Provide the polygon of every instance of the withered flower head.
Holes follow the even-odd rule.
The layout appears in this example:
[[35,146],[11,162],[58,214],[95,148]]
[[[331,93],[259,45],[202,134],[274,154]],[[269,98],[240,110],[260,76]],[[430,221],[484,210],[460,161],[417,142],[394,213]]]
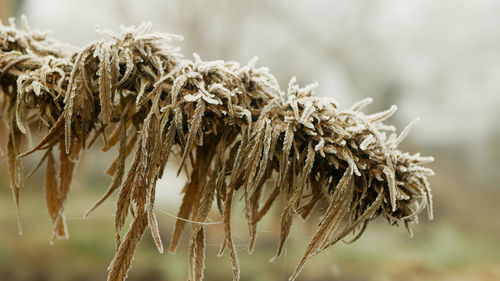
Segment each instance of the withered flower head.
[[[282,91],[268,69],[256,66],[256,59],[241,67],[237,62],[203,61],[196,53],[193,60],[183,59],[178,49],[166,43],[179,37],[150,32],[150,24],[127,28],[118,34],[103,29],[103,39],[91,43],[81,49],[50,39],[42,32],[30,29],[24,20],[24,30],[17,29],[12,20],[8,26],[0,25],[0,89],[1,113],[10,125],[7,154],[13,194],[17,205],[23,182],[21,159],[35,151],[45,151],[40,164],[46,163],[45,194],[48,210],[54,225],[53,238],[67,236],[63,212],[73,174],[80,154],[91,146],[99,136],[105,137],[104,152],[118,145],[118,154],[106,173],[114,177],[108,189],[87,214],[97,207],[115,191],[119,192],[115,220],[118,250],[109,268],[108,280],[125,280],[135,248],[148,226],[160,253],[163,248],[154,211],[156,181],[161,178],[170,155],[174,151],[180,151],[179,173],[183,171],[189,176],[169,250],[175,252],[186,224],[192,221],[189,248],[189,281],[203,279],[205,241],[204,223],[214,203],[223,218],[224,236],[221,252],[227,250],[232,260],[234,280],[239,280],[239,265],[231,234],[231,206],[237,193],[243,194],[250,238],[249,251],[254,247],[258,223],[277,199],[282,201],[280,237],[276,257],[280,256],[286,242],[294,216],[308,217],[313,212],[322,212],[317,227],[290,281],[295,279],[308,259],[357,230],[357,239],[371,220],[382,214],[392,224],[404,223],[406,227],[417,222],[417,216],[426,206],[432,219],[432,201],[427,177],[434,173],[423,165],[434,159],[396,149],[415,122],[397,135],[393,126],[382,123],[396,111],[395,106],[383,112],[367,115],[360,111],[372,99],[364,99],[345,111],[332,98],[314,97],[315,84],[300,88],[292,77],[286,91]],[[35,125],[48,131],[39,143],[27,152],[20,151],[20,141],[29,135]],[[128,216],[132,216],[132,221],[124,238],[119,235]],[[125,169],[128,154],[133,154],[129,169]],[[54,150],[59,151],[57,160],[54,156]]]

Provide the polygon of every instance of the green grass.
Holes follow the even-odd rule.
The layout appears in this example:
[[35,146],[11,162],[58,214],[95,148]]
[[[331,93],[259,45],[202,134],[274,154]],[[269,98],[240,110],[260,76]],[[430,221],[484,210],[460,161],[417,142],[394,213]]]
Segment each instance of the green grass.
[[[500,263],[500,238],[492,232],[483,232],[457,225],[443,217],[429,223],[422,215],[422,224],[414,226],[415,237],[411,239],[404,228],[389,227],[383,220],[376,221],[370,225],[364,235],[355,244],[340,243],[315,257],[308,263],[299,280],[425,280],[447,280],[453,276],[458,280],[499,280],[500,272],[496,269]],[[4,188],[0,193],[0,280],[103,280],[106,275],[106,268],[115,253],[114,243],[113,214],[114,204],[110,199],[86,220],[79,219],[85,211],[100,195],[97,188],[87,189],[86,184],[94,181],[77,181],[66,208],[70,240],[58,240],[52,247],[49,242],[52,225],[49,218],[36,174],[23,192],[21,208],[25,235],[17,236],[15,207],[8,189]],[[248,241],[246,223],[242,220],[237,220],[240,210],[233,217],[234,238],[238,248],[243,281],[285,280],[294,268],[309,240],[312,221],[306,223],[296,219],[287,248],[287,253],[273,263],[268,262],[275,253],[278,238],[279,214],[265,218],[260,227],[256,248],[253,255],[248,255],[245,248]],[[187,236],[186,232],[176,255],[159,254],[154,245],[150,233],[146,233],[137,250],[129,280],[185,280],[187,276]],[[231,275],[231,267],[228,255],[217,257],[222,232],[219,225],[207,226],[207,251],[206,280],[229,280]],[[168,245],[175,219],[157,212],[163,243]],[[161,207],[175,213],[176,208]],[[100,184],[103,190],[107,183]]]

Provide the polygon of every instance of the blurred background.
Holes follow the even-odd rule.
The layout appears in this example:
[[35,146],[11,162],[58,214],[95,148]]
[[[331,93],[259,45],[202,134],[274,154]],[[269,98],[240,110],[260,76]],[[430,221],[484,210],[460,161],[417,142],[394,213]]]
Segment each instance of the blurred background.
[[[373,97],[375,102],[364,111],[376,112],[397,104],[400,110],[389,121],[400,130],[417,116],[423,119],[401,146],[402,150],[435,156],[436,161],[429,166],[437,173],[431,178],[435,207],[435,219],[430,222],[422,212],[420,224],[414,227],[415,237],[411,239],[403,228],[393,228],[381,219],[372,223],[360,240],[350,245],[340,243],[310,261],[298,280],[500,280],[500,119],[500,2],[493,0],[464,1],[434,0],[269,1],[189,0],[180,1],[60,0],[0,0],[0,17],[5,24],[8,18],[26,14],[33,29],[51,30],[51,37],[82,47],[88,42],[99,39],[93,26],[118,30],[121,25],[136,25],[144,21],[152,21],[154,31],[181,34],[186,39],[179,43],[185,56],[191,58],[194,51],[206,60],[219,59],[245,62],[258,55],[260,65],[269,67],[284,90],[292,75],[303,85],[316,81],[320,84],[317,95],[334,97],[344,108],[365,97]],[[107,266],[114,255],[113,199],[109,200],[87,220],[80,219],[84,212],[106,189],[111,179],[102,173],[112,160],[110,153],[104,154],[97,150],[83,155],[66,209],[71,239],[49,244],[51,228],[43,197],[43,172],[38,172],[26,184],[21,201],[24,236],[18,236],[14,203],[10,195],[5,158],[0,159],[0,280],[105,280]],[[248,241],[246,223],[235,218],[234,222],[243,280],[287,280],[309,240],[312,222],[295,222],[285,256],[270,264],[278,241],[279,213],[275,212],[261,223],[257,246],[252,256],[244,250]],[[176,255],[158,254],[147,232],[137,251],[128,280],[187,280],[187,242],[180,247]],[[158,215],[163,243],[168,243],[175,220],[170,214],[177,214],[184,178],[175,178],[175,172],[170,172],[158,185]],[[222,237],[221,226],[208,226],[206,280],[231,280],[231,268],[228,256],[216,257]],[[26,160],[27,172],[42,155],[36,155]]]

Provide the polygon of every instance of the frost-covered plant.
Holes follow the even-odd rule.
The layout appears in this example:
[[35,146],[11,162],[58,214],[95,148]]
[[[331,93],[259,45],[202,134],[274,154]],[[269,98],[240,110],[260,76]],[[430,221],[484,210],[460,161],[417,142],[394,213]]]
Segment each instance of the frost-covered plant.
[[[186,224],[192,221],[189,243],[189,280],[201,280],[203,276],[205,243],[204,223],[213,204],[223,217],[224,235],[221,252],[228,251],[232,261],[234,280],[239,280],[239,265],[231,233],[231,208],[237,192],[243,195],[250,239],[249,252],[254,248],[257,225],[276,200],[282,200],[280,237],[276,257],[281,256],[295,214],[307,219],[312,212],[322,212],[317,227],[290,280],[294,280],[310,258],[357,230],[356,239],[361,235],[370,221],[380,215],[386,217],[390,224],[404,223],[406,227],[417,222],[417,216],[426,206],[432,219],[431,196],[427,177],[434,173],[421,165],[432,162],[433,158],[402,152],[397,148],[415,122],[398,134],[393,133],[394,127],[382,123],[396,111],[395,106],[383,112],[367,115],[359,111],[372,100],[365,99],[342,111],[334,99],[313,96],[316,84],[300,88],[292,77],[286,91],[282,91],[268,69],[256,67],[256,59],[241,67],[237,62],[203,61],[196,53],[193,60],[183,59],[178,50],[166,43],[179,37],[151,32],[149,24],[124,29],[119,35],[107,30],[101,32],[103,38],[80,49],[49,39],[43,32],[29,29],[25,20],[23,30],[16,29],[13,19],[8,26],[0,26],[0,74],[2,119],[8,121],[9,131],[7,154],[13,194],[17,205],[23,183],[22,158],[36,151],[45,151],[39,164],[46,163],[45,192],[48,211],[54,224],[53,237],[67,237],[63,212],[73,174],[80,154],[102,136],[104,140],[103,152],[117,145],[118,154],[106,173],[114,177],[108,189],[88,212],[87,216],[115,191],[119,192],[115,217],[117,252],[109,268],[108,280],[122,280],[126,278],[136,246],[148,227],[159,251],[163,252],[154,206],[156,181],[162,176],[170,153],[180,153],[179,173],[185,171],[188,178],[169,250],[175,252]],[[36,127],[47,132],[39,143],[28,151],[22,152],[19,144]],[[129,215],[133,220],[123,238],[120,234]],[[129,154],[133,154],[129,169],[125,168]],[[53,156],[58,149],[58,159]]]

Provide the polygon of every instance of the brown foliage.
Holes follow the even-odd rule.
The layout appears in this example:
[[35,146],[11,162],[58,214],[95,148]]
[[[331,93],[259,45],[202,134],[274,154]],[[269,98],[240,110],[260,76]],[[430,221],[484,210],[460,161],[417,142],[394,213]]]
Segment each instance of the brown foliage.
[[[414,123],[396,135],[393,127],[381,123],[395,112],[395,107],[383,112],[367,115],[359,111],[372,100],[365,99],[346,110],[341,110],[333,99],[314,97],[315,84],[300,88],[292,78],[286,91],[282,91],[266,68],[257,68],[255,59],[242,67],[237,62],[203,61],[195,53],[193,61],[182,58],[178,49],[166,44],[176,36],[152,33],[148,24],[125,29],[119,34],[101,30],[106,37],[79,49],[54,41],[41,32],[29,29],[27,23],[21,31],[12,22],[7,26],[0,26],[0,94],[10,125],[10,134],[7,151],[12,190],[17,205],[22,184],[21,159],[39,149],[47,151],[41,161],[47,162],[45,190],[47,205],[56,236],[66,236],[63,212],[73,173],[81,151],[89,148],[100,135],[106,140],[103,151],[118,145],[118,155],[107,173],[114,176],[108,190],[86,215],[96,208],[114,191],[119,190],[115,221],[118,249],[109,269],[108,280],[122,280],[126,278],[136,246],[148,226],[160,253],[163,248],[155,215],[153,211],[156,181],[161,178],[170,154],[179,147],[182,154],[178,172],[185,171],[189,179],[184,189],[184,196],[169,251],[174,253],[187,222],[192,222],[189,243],[190,281],[203,279],[205,239],[203,224],[215,201],[223,219],[225,239],[220,251],[228,250],[231,256],[235,281],[239,278],[239,266],[231,235],[231,206],[236,193],[243,193],[250,238],[249,252],[253,249],[258,223],[280,196],[283,203],[281,218],[281,233],[276,258],[282,254],[295,214],[306,218],[314,211],[324,210],[314,234],[290,280],[294,280],[308,259],[359,229],[358,238],[369,222],[381,214],[392,224],[404,223],[406,227],[417,222],[417,216],[426,206],[432,218],[431,197],[427,176],[434,174],[422,165],[433,159],[399,151],[397,147]],[[19,143],[36,124],[48,131],[37,146],[24,153],[19,152]],[[123,240],[119,235],[129,215],[134,217]],[[54,150],[59,150],[59,172],[56,178]],[[125,171],[127,156],[135,150],[129,169]]]

